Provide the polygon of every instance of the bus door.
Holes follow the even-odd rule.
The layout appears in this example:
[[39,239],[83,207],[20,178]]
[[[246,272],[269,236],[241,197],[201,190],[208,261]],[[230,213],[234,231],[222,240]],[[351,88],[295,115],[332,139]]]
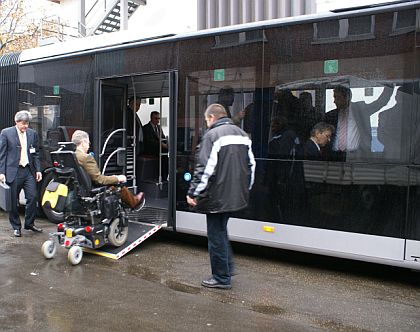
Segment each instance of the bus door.
[[134,173],[132,149],[127,146],[127,138],[125,126],[125,114],[124,110],[126,106],[127,94],[127,86],[124,84],[120,84],[104,80],[100,82],[99,121],[96,122],[98,131],[97,136],[98,139],[97,144],[98,161],[101,172],[106,175],[122,174],[126,174],[129,181],[130,186]]

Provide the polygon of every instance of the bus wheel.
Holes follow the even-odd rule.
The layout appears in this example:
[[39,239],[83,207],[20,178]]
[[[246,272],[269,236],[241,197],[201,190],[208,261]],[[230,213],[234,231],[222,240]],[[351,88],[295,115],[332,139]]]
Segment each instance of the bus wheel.
[[[48,219],[50,221],[55,224],[60,224],[58,223],[64,222],[64,213],[60,212],[57,212],[48,207],[46,207],[42,206],[42,210],[45,215]],[[41,187],[40,196],[40,204],[41,206],[42,198],[43,196],[46,188],[50,182],[54,181],[56,176],[53,172],[51,172],[47,174],[43,180]]]

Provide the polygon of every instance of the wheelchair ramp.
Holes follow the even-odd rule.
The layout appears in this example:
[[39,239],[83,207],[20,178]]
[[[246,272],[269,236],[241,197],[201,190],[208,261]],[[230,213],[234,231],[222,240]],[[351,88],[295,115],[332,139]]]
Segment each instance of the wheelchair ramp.
[[142,222],[133,221],[129,221],[128,228],[129,226],[128,234],[128,238],[126,242],[123,246],[117,248],[109,246],[105,246],[101,248],[95,250],[87,248],[83,248],[84,251],[90,253],[106,257],[117,260],[135,248],[144,241],[165,226],[167,224],[154,224]]

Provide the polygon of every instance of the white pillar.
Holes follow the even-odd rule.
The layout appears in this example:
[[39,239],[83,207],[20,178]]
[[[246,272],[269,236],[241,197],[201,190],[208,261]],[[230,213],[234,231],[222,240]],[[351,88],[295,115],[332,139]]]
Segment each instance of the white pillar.
[[264,20],[264,0],[255,0],[255,21],[260,21]]
[[239,10],[239,0],[231,0],[230,3],[230,23],[231,25],[235,25],[240,23]]
[[209,0],[207,3],[207,28],[213,28],[217,26],[217,21],[216,4],[216,0]]
[[291,1],[291,16],[297,16],[302,14],[303,13],[302,2],[301,0],[294,0],[296,1]]
[[218,27],[227,26],[228,24],[228,5],[225,0],[218,0]]
[[197,0],[197,9],[198,13],[197,18],[197,26],[198,30],[201,30],[206,29],[206,11],[207,1],[205,0]]
[[247,23],[252,21],[252,4],[251,0],[243,0],[242,3],[242,23]]
[[120,0],[120,31],[123,30],[127,30],[128,28],[128,0]]
[[305,14],[311,14],[316,13],[316,4],[315,0],[305,0]]
[[268,19],[273,19],[278,18],[278,0],[269,0],[268,7]]
[[290,1],[292,0],[280,0],[280,7],[279,9],[280,13],[279,17],[281,18],[285,17],[289,17],[291,13],[290,10]]

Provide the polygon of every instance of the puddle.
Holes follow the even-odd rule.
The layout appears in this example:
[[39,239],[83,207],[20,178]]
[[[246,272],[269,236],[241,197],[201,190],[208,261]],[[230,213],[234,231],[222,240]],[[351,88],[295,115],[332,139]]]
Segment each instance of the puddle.
[[198,294],[201,292],[201,288],[190,285],[185,284],[175,280],[166,280],[165,284],[171,289],[182,292],[192,294]]
[[266,305],[253,305],[252,308],[252,310],[257,312],[269,315],[281,315],[285,313],[285,310],[281,308],[276,306]]

